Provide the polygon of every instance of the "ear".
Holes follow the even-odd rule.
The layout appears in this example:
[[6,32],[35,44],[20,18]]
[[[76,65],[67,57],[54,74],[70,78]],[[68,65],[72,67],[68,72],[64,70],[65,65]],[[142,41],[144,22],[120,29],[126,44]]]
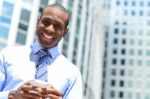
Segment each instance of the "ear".
[[66,27],[63,34],[63,37],[65,37],[69,29]]
[[40,19],[38,18],[36,26],[36,29],[38,27]]

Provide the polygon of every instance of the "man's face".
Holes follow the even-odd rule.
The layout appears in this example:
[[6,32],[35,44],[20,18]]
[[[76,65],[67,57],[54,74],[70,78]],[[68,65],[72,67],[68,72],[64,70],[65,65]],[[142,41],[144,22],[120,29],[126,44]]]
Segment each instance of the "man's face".
[[66,26],[66,23],[68,19],[68,17],[67,13],[60,9],[56,7],[53,7],[49,6],[47,7],[46,7],[44,11],[40,20],[38,21],[37,26],[37,35],[40,42],[43,48],[50,48],[56,46],[63,36],[65,36],[65,35],[68,30]]

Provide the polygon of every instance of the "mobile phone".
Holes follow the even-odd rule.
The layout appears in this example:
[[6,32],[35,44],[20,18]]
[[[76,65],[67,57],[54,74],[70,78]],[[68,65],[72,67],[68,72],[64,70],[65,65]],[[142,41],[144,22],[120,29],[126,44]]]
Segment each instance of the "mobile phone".
[[46,82],[38,80],[32,80],[30,81],[33,86],[34,87],[38,87],[43,88],[43,89],[47,87],[48,84]]

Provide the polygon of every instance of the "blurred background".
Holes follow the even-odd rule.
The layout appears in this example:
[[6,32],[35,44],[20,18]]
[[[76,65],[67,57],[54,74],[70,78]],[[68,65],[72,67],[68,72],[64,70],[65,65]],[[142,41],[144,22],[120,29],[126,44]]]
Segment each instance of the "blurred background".
[[8,46],[31,45],[35,41],[36,37],[35,33],[37,20],[43,8],[48,4],[52,4],[56,2],[61,4],[67,9],[68,9],[71,15],[71,20],[69,24],[69,31],[67,35],[61,42],[59,47],[61,52],[71,61],[79,68],[82,74],[83,82],[83,99],[150,99],[150,46],[150,0],[0,0],[0,50]]

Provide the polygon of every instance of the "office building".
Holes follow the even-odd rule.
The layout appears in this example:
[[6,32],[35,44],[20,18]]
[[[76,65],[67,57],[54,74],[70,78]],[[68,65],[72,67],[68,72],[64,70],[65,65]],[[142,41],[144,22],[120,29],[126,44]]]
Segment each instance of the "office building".
[[1,49],[7,46],[29,45],[33,43],[34,42],[36,38],[35,33],[37,20],[40,15],[40,13],[45,6],[45,5],[50,4],[57,2],[62,4],[64,7],[68,9],[71,15],[71,21],[69,24],[70,29],[67,35],[61,42],[59,48],[60,46],[60,51],[71,61],[78,66],[82,74],[83,80],[83,93],[84,99],[100,99],[101,89],[101,83],[102,79],[101,79],[103,48],[104,40],[102,24],[104,21],[103,11],[101,8],[101,0],[1,0],[0,5],[0,49]]
[[106,52],[105,53],[104,65],[103,78],[104,76],[103,84],[103,88],[102,99],[150,99],[150,79],[149,81],[150,73],[150,40],[150,17],[149,19],[150,13],[150,1],[148,0],[106,0],[105,6],[109,11],[110,16],[108,25],[104,28],[106,28],[105,35],[106,38],[105,43],[106,41],[105,48]]

